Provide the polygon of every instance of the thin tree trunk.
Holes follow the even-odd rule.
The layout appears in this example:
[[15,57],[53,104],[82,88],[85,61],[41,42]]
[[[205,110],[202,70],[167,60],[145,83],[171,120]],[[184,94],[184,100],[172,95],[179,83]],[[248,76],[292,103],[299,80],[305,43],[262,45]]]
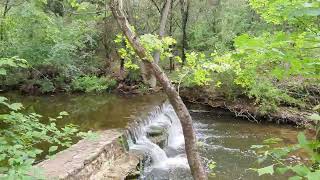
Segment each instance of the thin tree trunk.
[[10,9],[9,5],[10,1],[11,0],[6,0],[6,3],[5,4],[3,13],[1,22],[0,27],[0,40],[4,40],[5,29],[4,26],[5,26],[4,21],[6,20],[6,16]]
[[[166,3],[165,1],[164,7],[161,13],[161,16],[159,30],[159,38],[163,38],[165,34],[165,30],[166,26],[169,13],[171,5],[172,0],[166,0]],[[157,51],[154,56],[154,60],[157,64],[159,62],[160,58],[160,53],[161,52]]]
[[[169,30],[169,36],[173,37],[171,36],[173,36],[173,7],[174,1],[171,2],[170,11],[170,16],[169,23],[170,21],[169,25],[170,23]],[[175,70],[173,58],[171,57],[169,58],[170,64],[170,72],[174,71]],[[172,48],[172,45],[169,47]]]
[[[163,38],[165,34],[165,30],[169,13],[171,5],[172,0],[166,0],[165,4],[163,6],[161,13],[160,23],[159,30],[159,38]],[[156,83],[157,81],[155,76],[154,76],[151,72],[149,81],[151,88],[152,88],[156,87]],[[154,61],[157,65],[159,63],[160,59],[160,52],[158,51],[156,51],[154,55]]]
[[180,0],[181,9],[182,21],[182,38],[181,42],[182,46],[181,45],[182,59],[181,57],[183,66],[184,65],[186,60],[186,51],[188,47],[187,32],[187,26],[189,15],[190,0]]
[[130,25],[127,19],[124,15],[121,8],[122,0],[111,0],[110,5],[113,15],[116,19],[121,29],[128,40],[137,54],[145,65],[151,69],[153,74],[154,74],[166,93],[175,111],[181,122],[184,136],[185,138],[185,148],[190,168],[194,179],[199,180],[206,180],[207,178],[206,174],[202,165],[200,156],[197,150],[196,143],[196,137],[194,132],[192,123],[192,119],[186,107],[181,98],[174,87],[171,82],[166,75],[156,63],[146,55],[146,51],[140,42],[138,37],[136,35],[132,30]]

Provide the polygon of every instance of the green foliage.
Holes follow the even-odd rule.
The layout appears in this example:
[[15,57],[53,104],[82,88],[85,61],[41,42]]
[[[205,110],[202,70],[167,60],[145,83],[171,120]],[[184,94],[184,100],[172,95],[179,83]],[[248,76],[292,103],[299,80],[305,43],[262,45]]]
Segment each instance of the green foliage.
[[[276,173],[283,174],[288,173],[291,177],[288,179],[305,179],[312,180],[319,179],[320,175],[320,166],[319,168],[320,156],[319,152],[320,144],[320,140],[309,140],[305,137],[304,133],[299,133],[298,138],[298,144],[288,147],[275,147],[275,146],[279,140],[277,137],[277,141],[269,140],[264,141],[264,145],[255,145],[251,147],[256,149],[258,154],[259,154],[259,158],[258,162],[262,162],[270,158],[273,160],[273,164],[266,167],[260,168],[254,168],[250,169],[257,172],[260,176],[266,174],[272,174]],[[287,158],[291,156],[293,153],[303,151],[308,153],[307,155],[308,162],[296,161],[289,163]]]
[[198,6],[190,14],[198,18],[191,22],[190,21],[189,30],[189,45],[192,50],[204,52],[209,53],[213,51],[222,52],[226,52],[234,49],[233,42],[234,38],[240,34],[247,32],[251,34],[255,34],[260,32],[270,27],[266,25],[266,23],[262,22],[257,17],[254,11],[252,11],[247,1],[245,0],[226,0],[222,1],[218,1],[218,3],[212,7],[207,5],[209,3],[206,1],[198,2],[193,6]]
[[7,75],[7,69],[10,68],[15,68],[19,67],[22,68],[26,68],[27,66],[27,61],[25,59],[21,59],[16,56],[9,58],[0,58],[0,75],[4,76]]
[[[49,118],[50,124],[45,124],[41,123],[43,117],[41,115],[34,113],[22,113],[23,105],[20,103],[10,103],[6,97],[0,96],[0,127],[1,125],[0,134],[0,178],[9,179],[30,179],[30,176],[39,176],[39,171],[32,166],[35,162],[36,158],[46,149],[40,149],[36,146],[42,143],[48,143],[52,145],[48,150],[50,155],[56,152],[59,147],[69,147],[72,143],[73,137],[77,136],[78,128],[72,125],[68,125],[60,128],[55,123],[56,119],[60,119],[69,114],[65,112],[61,112],[57,118]],[[0,68],[4,69],[22,67],[27,67],[26,61],[15,57],[13,58],[5,59],[0,64]],[[36,178],[40,177],[33,177]]]
[[205,55],[202,53],[198,53],[193,52],[186,54],[186,63],[184,67],[176,72],[178,75],[174,78],[180,86],[181,82],[184,86],[195,86],[208,85],[208,84],[211,80],[210,75],[211,77],[211,73],[212,67],[208,67],[212,64],[207,60]]
[[213,161],[209,163],[208,166],[209,170],[211,171],[210,176],[211,177],[215,177],[216,174],[214,173],[216,166],[217,168],[216,162]]
[[[158,52],[156,51],[160,52],[161,56],[161,60],[164,60],[170,57],[173,57],[170,46],[174,45],[176,42],[173,38],[169,37],[165,37],[160,39],[157,35],[147,34],[146,34],[139,37],[139,40],[146,50],[148,58],[149,59],[153,59],[153,53]],[[118,51],[120,55],[125,61],[125,66],[127,69],[131,69],[135,70],[139,68],[140,67],[136,64],[139,59],[137,56],[128,40],[122,35],[117,35],[115,41],[118,45],[120,47]]]
[[[72,137],[75,136],[78,131],[76,127],[71,124],[59,129],[55,123],[56,118],[51,118],[50,119],[51,123],[47,125],[41,123],[42,116],[34,113],[29,114],[25,114],[19,111],[24,107],[19,103],[9,104],[6,98],[0,97],[2,106],[1,105],[2,112],[0,116],[1,123],[0,138],[1,139],[0,144],[0,161],[1,169],[0,174],[5,174],[6,178],[20,179],[28,175],[37,156],[41,154],[46,149],[39,149],[34,146],[44,142],[52,144],[56,144],[63,147],[69,147],[72,143]],[[58,146],[53,146],[48,149],[50,155],[58,150]],[[60,114],[57,118],[62,118]]]
[[294,23],[309,22],[307,24],[311,25],[310,22],[314,22],[320,14],[320,2],[316,0],[307,1],[305,0],[293,0],[295,1],[287,0],[279,0],[275,1],[261,0],[250,0],[250,5],[267,21],[276,24],[280,24],[284,22]]
[[[265,140],[263,145],[254,145],[250,148],[256,149],[259,156],[258,162],[260,163],[270,158],[273,160],[273,164],[267,167],[261,168],[260,169],[254,168],[250,169],[258,172],[259,176],[267,173],[272,174],[276,171],[276,173],[283,174],[290,172],[292,177],[288,179],[319,179],[320,175],[320,168],[319,164],[320,160],[319,147],[320,149],[320,143],[318,134],[320,129],[319,129],[317,124],[320,119],[317,114],[314,114],[308,118],[315,120],[315,127],[316,135],[314,140],[308,140],[304,133],[299,133],[297,138],[298,140],[298,144],[292,146],[286,147],[280,147],[274,146],[283,140],[278,138],[273,138]],[[296,152],[302,152],[302,151],[307,153],[306,161],[302,161],[288,162],[287,158]]]
[[109,89],[109,90],[115,87],[116,83],[116,81],[115,80],[108,77],[87,76],[81,76],[83,77],[78,77],[73,80],[71,86],[71,87],[73,91],[92,92],[101,92],[105,91]]
[[[58,90],[68,91],[67,84],[71,82],[71,76],[78,76],[82,74],[98,74],[105,61],[96,57],[96,49],[98,49],[99,33],[96,27],[100,16],[96,14],[88,13],[96,10],[96,6],[93,3],[73,1],[61,1],[52,0],[48,1],[19,1],[14,3],[10,1],[10,8],[5,18],[1,18],[0,28],[4,37],[0,42],[0,58],[17,57],[28,60],[30,67],[25,71],[17,70],[13,71],[14,76],[8,76],[1,83],[8,86],[15,86],[22,84],[26,86],[39,86],[42,93],[52,92]],[[58,81],[59,78],[65,81]],[[1,4],[1,11],[3,4]],[[86,14],[85,16],[80,14]]]
[[55,87],[53,83],[49,79],[45,78],[47,79],[37,80],[36,83],[40,85],[40,91],[45,94],[46,93],[50,93],[55,91]]
[[[221,91],[228,96],[232,95],[236,97],[244,94],[255,102],[260,108],[260,112],[264,113],[276,111],[278,106],[283,105],[288,105],[302,108],[306,108],[308,104],[313,104],[312,100],[308,99],[308,84],[319,84],[320,75],[319,56],[319,28],[316,28],[318,22],[316,13],[310,13],[317,10],[319,6],[319,1],[307,1],[299,0],[295,1],[279,0],[274,1],[258,0],[250,0],[250,5],[255,10],[268,22],[272,22],[278,25],[283,25],[277,31],[267,32],[268,28],[261,32],[250,33],[256,35],[243,34],[236,37],[232,46],[234,50],[229,52],[219,51],[208,56],[201,53],[194,53],[192,52],[187,55],[187,65],[183,67],[180,74],[175,76],[179,83],[182,76],[185,80],[184,86],[196,86],[210,85]],[[297,79],[303,82],[291,85],[290,81],[294,81]],[[208,46],[215,50],[215,46],[203,45]],[[208,54],[206,49],[200,49]],[[246,20],[237,19],[244,23]],[[244,3],[243,7],[249,8]],[[208,28],[203,30],[208,33]],[[230,8],[229,4],[224,8]],[[299,16],[295,13],[297,9]],[[198,40],[202,40],[200,35]],[[227,28],[230,24],[226,23]],[[292,17],[288,16],[293,13]]]

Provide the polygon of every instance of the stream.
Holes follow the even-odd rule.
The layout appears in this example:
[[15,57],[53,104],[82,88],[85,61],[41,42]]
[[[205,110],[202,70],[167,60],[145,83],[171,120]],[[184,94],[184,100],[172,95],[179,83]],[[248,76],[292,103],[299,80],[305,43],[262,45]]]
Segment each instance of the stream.
[[[134,153],[145,154],[150,158],[145,160],[145,167],[142,174],[144,179],[191,179],[186,157],[184,151],[184,140],[180,123],[170,104],[166,100],[165,96],[161,94],[141,96],[139,97],[125,97],[107,94],[103,95],[62,95],[34,97],[30,96],[26,97],[11,93],[9,94],[3,94],[13,102],[23,102],[26,112],[36,112],[44,116],[55,117],[62,111],[67,111],[70,115],[64,119],[56,121],[58,125],[61,126],[71,123],[79,126],[79,130],[100,130],[126,127],[132,120],[139,120],[139,125],[133,128],[128,131],[128,141],[130,150]],[[298,130],[289,126],[268,123],[260,124],[250,122],[247,120],[236,118],[230,113],[223,110],[213,110],[207,107],[189,104],[188,107],[192,116],[194,121],[194,125],[199,142],[201,156],[206,163],[216,161],[215,176],[210,176],[209,179],[219,179],[223,180],[236,179],[244,179],[248,180],[263,179],[268,180],[275,179],[287,179],[287,177],[281,176],[266,176],[258,177],[257,174],[247,169],[254,167],[259,167],[256,162],[256,154],[250,149],[251,145],[261,144],[264,139],[275,137],[279,137],[283,139],[285,144],[291,144],[295,143]],[[161,128],[166,129],[168,135],[165,145],[161,147],[151,141],[148,137],[148,131]]]

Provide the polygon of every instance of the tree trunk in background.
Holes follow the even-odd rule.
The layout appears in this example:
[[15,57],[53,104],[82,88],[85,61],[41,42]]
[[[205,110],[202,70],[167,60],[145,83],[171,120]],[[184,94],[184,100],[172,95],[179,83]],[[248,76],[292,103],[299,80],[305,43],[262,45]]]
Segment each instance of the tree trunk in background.
[[182,19],[182,38],[181,42],[182,48],[181,46],[182,58],[182,62],[184,66],[186,59],[186,51],[188,47],[187,34],[187,26],[189,15],[190,0],[180,0],[181,11]]
[[[172,37],[173,35],[173,7],[174,1],[171,2],[170,11],[170,15],[169,24],[170,22],[169,31],[169,36]],[[172,57],[169,58],[170,64],[170,72],[174,71],[175,69],[175,65]],[[172,48],[172,45],[169,47]]]
[[185,138],[185,148],[190,168],[194,179],[199,180],[206,180],[207,178],[206,174],[202,165],[200,156],[197,150],[196,143],[196,137],[193,128],[192,119],[184,103],[169,79],[157,64],[152,59],[148,59],[146,52],[144,48],[141,44],[138,37],[136,35],[132,30],[130,25],[127,19],[122,11],[122,0],[111,0],[110,5],[113,15],[117,20],[120,27],[126,37],[132,46],[136,53],[140,58],[143,64],[147,67],[151,69],[153,74],[154,74],[168,96],[169,100],[181,122],[184,136]]
[[[159,30],[159,37],[160,39],[164,37],[165,34],[165,30],[169,13],[171,5],[172,0],[166,0],[163,6],[161,13],[160,23]],[[149,83],[152,88],[156,87],[156,83],[157,81],[155,75],[152,74],[154,73],[150,73],[150,76]],[[160,52],[158,51],[156,51],[154,55],[154,61],[157,65],[159,63],[160,59]]]
[[10,0],[6,0],[4,6],[4,8],[1,20],[0,21],[0,40],[4,40],[5,33],[5,29],[4,25],[5,26],[4,22],[6,19],[7,13],[9,12],[10,8],[9,6]]

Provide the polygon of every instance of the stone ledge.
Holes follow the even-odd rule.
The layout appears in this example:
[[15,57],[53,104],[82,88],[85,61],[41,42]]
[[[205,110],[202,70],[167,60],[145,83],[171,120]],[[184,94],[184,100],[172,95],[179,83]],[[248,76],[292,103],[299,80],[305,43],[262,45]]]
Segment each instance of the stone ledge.
[[54,159],[46,160],[36,165],[38,167],[44,170],[45,176],[49,179],[59,179],[78,180],[91,179],[91,177],[97,177],[94,179],[99,179],[97,175],[101,173],[106,167],[111,166],[121,157],[125,154],[127,154],[126,151],[121,143],[121,139],[123,135],[123,130],[115,129],[117,130],[108,130],[99,132],[99,138],[96,140],[87,140],[85,139],[80,141],[76,144],[65,150],[60,152],[55,155]]

